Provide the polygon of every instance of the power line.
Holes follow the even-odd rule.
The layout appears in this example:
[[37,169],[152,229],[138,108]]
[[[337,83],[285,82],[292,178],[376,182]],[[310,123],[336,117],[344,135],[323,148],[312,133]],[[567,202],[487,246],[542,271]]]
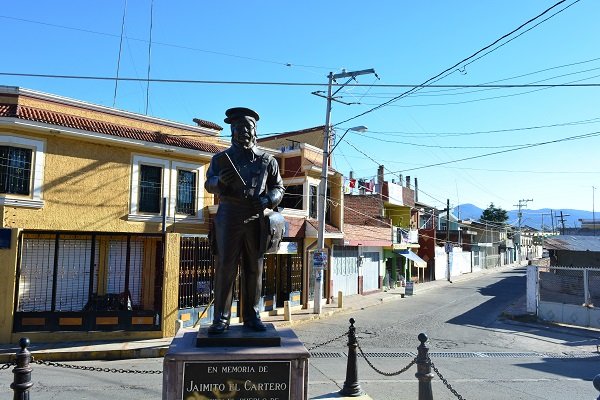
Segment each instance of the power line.
[[[528,148],[566,141],[583,139],[600,135],[600,131],[594,132],[559,139],[531,144],[512,149],[502,150],[495,152],[478,155],[455,160],[448,161],[425,165],[397,171],[391,171],[386,168],[389,173],[394,175],[410,171],[438,166],[485,157]],[[350,141],[346,140],[347,143],[357,151],[378,165],[380,165],[380,162],[376,160],[352,144]]]
[[148,52],[148,59],[147,76],[146,95],[145,114],[148,115],[149,97],[150,80],[151,66],[151,55],[153,24],[153,16],[154,0],[151,0],[150,7],[150,18],[149,29]]
[[407,169],[398,171],[395,173],[405,172],[414,170],[427,168],[431,167],[444,165],[457,162],[475,159],[510,152],[538,146],[561,142],[566,141],[582,139],[596,136],[600,135],[600,131],[559,139],[522,146],[514,149],[508,149],[490,153],[467,157],[460,159],[443,162],[417,167]]
[[473,58],[482,52],[493,46],[505,38],[520,30],[521,28],[539,18],[554,8],[566,1],[567,0],[561,0],[550,7],[541,13],[522,24],[518,27],[510,32],[502,36],[498,39],[469,56],[422,83],[422,84],[409,90],[394,98],[355,116],[342,121],[335,125],[342,124],[370,113],[386,106],[396,101],[425,86],[431,87],[430,82],[435,80],[450,71],[457,67],[461,64]]
[[429,148],[454,149],[486,149],[509,148],[513,148],[520,147],[526,145],[537,145],[538,143],[519,144],[511,145],[505,145],[483,146],[457,146],[435,145],[431,145],[416,143],[406,142],[391,140],[383,139],[378,137],[366,135],[362,134],[365,138],[382,142],[389,143],[400,144],[410,146],[422,147]]
[[[468,167],[448,166],[447,168],[453,169],[464,170],[485,171],[489,172],[516,173],[522,173],[545,174],[600,174],[600,171],[565,171],[547,170],[543,171],[525,170],[516,170],[494,169],[478,168]],[[384,163],[399,164],[407,164],[414,165],[414,163],[402,162],[395,160],[379,160]],[[368,159],[365,157],[347,155],[346,157],[358,159]],[[353,169],[355,172],[362,171]],[[368,177],[375,177],[375,175],[372,175]],[[425,164],[416,164],[419,165],[427,165]]]
[[[507,44],[540,25],[553,17],[558,14],[561,13],[580,1],[581,0],[576,0],[570,4],[546,18],[529,28],[503,43],[485,53],[478,57],[463,65],[463,69],[474,62],[484,57],[492,52],[497,50]],[[563,2],[563,0],[545,11],[542,15],[551,9]],[[526,22],[528,23],[533,20]]]
[[[497,89],[495,88],[485,88],[464,92],[466,91],[457,92],[458,88],[454,88],[434,90],[428,90],[429,86],[423,88],[421,93],[412,93],[410,98],[431,97],[455,96],[487,91]],[[592,59],[548,68],[511,77],[499,79],[482,83],[480,85],[488,85],[508,81],[527,76],[533,75],[552,70],[592,62],[600,60],[599,58]],[[555,75],[538,81],[530,82],[530,84],[538,83],[566,76],[599,70],[600,68],[591,68],[589,69],[576,71],[559,75]],[[365,94],[361,97],[376,98],[388,98],[395,95],[394,94],[381,92],[382,93],[373,93],[370,95]]]
[[[0,76],[11,76],[35,78],[62,79],[90,80],[109,81],[119,80],[120,81],[166,83],[197,84],[215,84],[277,86],[312,86],[327,87],[325,83],[270,81],[240,81],[218,80],[177,79],[159,78],[143,78],[79,75],[45,74],[7,72],[0,72]],[[493,84],[489,85],[483,84],[437,84],[427,85],[427,87],[442,88],[556,88],[563,87],[567,88],[572,87],[579,88],[600,87],[600,83],[563,83],[561,84]],[[424,84],[362,84],[356,83],[345,85],[348,87],[384,87],[407,88],[419,88]],[[337,126],[357,117],[350,118],[334,125]],[[337,87],[342,86],[341,84],[332,83],[332,86]]]
[[123,10],[121,29],[117,62],[115,82],[113,101],[113,108],[115,107],[116,103],[118,83],[119,83],[119,75],[121,58],[122,50],[122,46],[125,28],[125,24],[127,5],[127,0],[125,0]]
[[[586,60],[575,62],[547,68],[510,77],[498,79],[492,81],[484,82],[484,84],[492,84],[512,80],[553,70],[572,66],[584,64],[600,60],[600,58],[594,58]],[[429,90],[426,88],[424,88],[424,92],[419,94],[414,94],[410,97],[428,97],[437,96],[454,95],[454,93],[444,94],[443,92],[453,91],[456,89]],[[464,94],[462,93],[457,93],[455,94]]]
[[422,133],[418,132],[388,131],[375,131],[369,130],[370,133],[383,134],[389,136],[405,136],[428,137],[451,136],[466,136],[482,134],[495,133],[515,132],[522,131],[556,127],[587,124],[600,122],[600,117],[590,119],[575,121],[544,125],[539,125],[524,127],[509,128],[503,129],[486,130],[465,132],[426,132]]
[[[470,100],[459,101],[453,102],[439,103],[419,104],[405,105],[395,104],[387,105],[390,107],[406,108],[423,107],[440,106],[455,105],[472,103],[511,97],[519,96],[544,90],[550,89],[552,87],[540,87],[534,84],[528,87],[536,87],[536,89],[523,92],[497,96],[479,98]],[[585,78],[569,82],[565,84],[561,84],[561,86],[565,87],[576,82],[580,82],[585,81],[599,77],[600,75],[597,75]],[[371,105],[368,103],[363,103],[363,105]]]
[[[178,45],[164,42],[154,41],[153,44],[162,46],[195,51],[222,56],[248,60],[251,61],[266,63],[279,65],[287,67],[296,67],[332,70],[338,69],[336,68],[310,65],[281,62],[270,60],[238,55],[210,50],[202,49],[189,46]],[[8,19],[23,22],[48,26],[58,28],[112,37],[119,37],[119,35],[103,32],[95,31],[87,29],[72,27],[27,19],[1,15],[0,18]],[[127,39],[145,43],[150,42],[147,40],[125,36]]]
[[[487,87],[487,88],[469,91],[456,92],[455,89],[446,89],[435,92],[428,92],[431,93],[437,93],[435,94],[429,94],[425,93],[421,94],[415,94],[411,95],[411,99],[422,97],[431,97],[454,96],[463,96],[469,94],[482,92],[485,91],[496,90],[499,88],[491,88]],[[599,67],[589,69],[566,73],[542,79],[528,83],[531,84],[536,84],[559,78],[595,71],[599,70]],[[388,98],[394,96],[391,92],[386,95],[380,94],[376,95],[364,96],[362,97],[375,98]],[[565,83],[574,83],[592,79],[597,77],[597,75]],[[489,99],[493,99],[498,97],[490,97],[486,98],[481,98],[476,100]],[[530,92],[528,92],[513,94],[511,96],[526,94]],[[449,91],[451,90],[455,91],[452,93],[439,93]],[[537,90],[548,89],[546,88],[542,88]],[[368,103],[359,103],[363,105]],[[448,103],[452,105],[456,103]]]

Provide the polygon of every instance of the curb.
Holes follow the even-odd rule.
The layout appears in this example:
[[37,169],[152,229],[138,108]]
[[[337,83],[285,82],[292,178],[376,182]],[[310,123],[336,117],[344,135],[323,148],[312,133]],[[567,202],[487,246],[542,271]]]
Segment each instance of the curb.
[[[126,359],[147,358],[162,358],[168,352],[168,346],[151,348],[129,349],[124,350],[114,349],[110,350],[72,351],[31,351],[32,360],[39,361],[75,361],[106,360],[108,361]],[[0,355],[0,363],[13,363],[16,358],[15,354],[4,353]]]

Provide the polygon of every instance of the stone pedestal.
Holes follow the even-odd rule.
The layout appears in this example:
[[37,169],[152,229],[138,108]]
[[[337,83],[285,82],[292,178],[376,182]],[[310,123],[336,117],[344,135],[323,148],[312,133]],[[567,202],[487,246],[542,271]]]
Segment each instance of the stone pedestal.
[[271,345],[265,346],[259,345],[263,338],[252,336],[248,346],[240,346],[240,342],[245,334],[239,326],[231,326],[232,334],[227,333],[220,335],[217,340],[205,345],[204,338],[215,339],[202,330],[190,329],[183,329],[178,332],[164,358],[163,371],[163,400],[221,399],[300,400],[308,400],[308,365],[309,353],[290,328],[275,329],[269,326],[269,332],[279,337],[280,346]]

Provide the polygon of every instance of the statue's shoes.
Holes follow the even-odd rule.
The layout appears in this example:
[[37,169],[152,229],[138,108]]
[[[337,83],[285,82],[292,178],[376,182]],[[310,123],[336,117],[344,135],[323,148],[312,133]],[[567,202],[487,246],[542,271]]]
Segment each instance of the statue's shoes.
[[221,334],[225,332],[229,327],[229,323],[227,322],[221,321],[217,321],[210,325],[208,329],[208,333],[213,334]]
[[256,319],[252,319],[247,321],[244,321],[243,326],[246,328],[256,331],[266,331],[267,329],[266,325],[259,319],[257,317]]

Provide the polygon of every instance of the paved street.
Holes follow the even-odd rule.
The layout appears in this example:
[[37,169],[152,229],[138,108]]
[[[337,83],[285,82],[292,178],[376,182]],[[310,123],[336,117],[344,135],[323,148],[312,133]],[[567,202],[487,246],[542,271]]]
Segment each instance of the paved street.
[[[596,398],[598,394],[589,381],[600,371],[596,349],[600,332],[552,329],[543,326],[503,320],[497,316],[525,289],[524,270],[519,269],[484,276],[431,290],[419,295],[353,313],[356,323],[359,343],[365,353],[390,353],[371,358],[372,363],[383,372],[395,372],[405,366],[412,358],[395,356],[404,352],[416,354],[418,332],[428,333],[432,361],[458,392],[466,398],[477,399],[537,399]],[[415,399],[417,387],[413,369],[397,377],[388,378],[376,373],[362,359],[359,365],[359,380],[366,392],[376,399]],[[332,382],[342,386],[345,376],[331,360],[314,357],[311,361],[311,397],[330,392]],[[295,331],[309,348],[325,341],[325,333],[343,332],[348,325],[348,315],[333,317],[319,324],[309,324],[297,327]],[[433,385],[435,399],[455,398],[435,377]],[[344,344],[341,339],[333,344],[320,347],[312,352],[344,352]]]
[[[364,309],[294,326],[294,331],[311,351],[309,394],[311,398],[337,391],[344,384],[346,365],[346,340],[341,338],[322,346],[318,345],[344,334],[348,327],[348,318],[355,317],[359,344],[373,365],[383,372],[392,373],[406,366],[416,354],[418,332],[428,333],[432,362],[458,393],[467,399],[591,399],[599,396],[590,381],[600,370],[596,349],[600,332],[556,328],[505,320],[499,317],[504,309],[524,291],[525,281],[523,269],[488,274],[428,290],[415,296],[388,302]],[[160,398],[162,375],[117,374],[72,370],[34,365],[32,399],[103,399]],[[398,376],[384,376],[374,371],[363,359],[359,358],[359,381],[363,389],[374,399],[416,399],[418,385],[414,375],[416,367]],[[73,362],[68,364],[130,369],[162,370],[162,359],[141,359],[104,362]],[[0,372],[0,398],[9,397],[12,375],[9,369]],[[456,398],[436,377],[433,382],[434,399]]]

